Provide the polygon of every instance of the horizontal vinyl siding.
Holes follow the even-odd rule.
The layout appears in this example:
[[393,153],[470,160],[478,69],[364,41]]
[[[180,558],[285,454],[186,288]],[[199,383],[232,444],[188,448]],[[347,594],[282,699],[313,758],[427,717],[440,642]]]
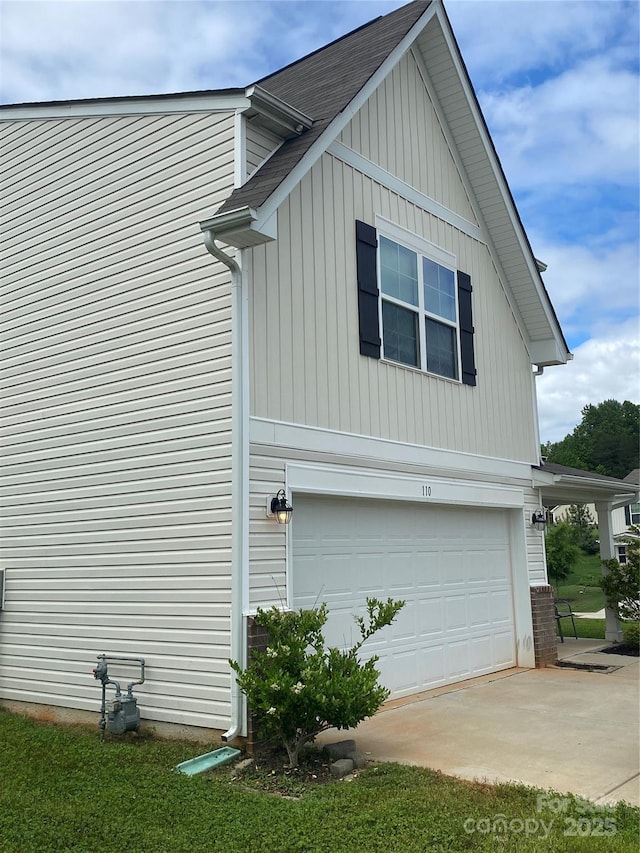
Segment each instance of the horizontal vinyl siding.
[[357,113],[341,134],[340,141],[431,198],[475,224],[477,221],[453,157],[415,61],[409,52]]
[[0,418],[3,451],[0,472],[3,514],[2,566],[6,569],[6,608],[0,617],[0,698],[96,710],[100,694],[91,671],[98,653],[146,657],[146,683],[136,689],[143,718],[219,728],[229,723],[229,666],[231,525],[231,301],[229,273],[206,254],[197,225],[221,203],[233,184],[233,115],[201,113],[17,122],[1,125],[7,161],[2,176],[2,410]]
[[246,173],[249,178],[260,164],[267,158],[282,144],[282,140],[264,128],[257,126],[252,121],[246,121]]
[[275,450],[269,449],[264,453],[262,448],[258,447],[250,452],[250,522],[249,537],[250,561],[249,605],[251,609],[260,606],[282,606],[287,600],[285,564],[287,527],[278,524],[266,516],[266,507],[267,499],[274,496],[285,483],[284,462]]
[[[279,208],[278,241],[253,249],[251,413],[255,416],[493,457],[532,462],[537,459],[529,359],[516,322],[486,246],[330,155],[324,155]],[[476,362],[479,384],[474,388],[420,373],[414,370],[359,355],[355,246],[355,219],[373,224],[377,213],[456,255],[458,268],[472,275]],[[283,356],[277,365],[263,354],[272,350],[274,340]]]

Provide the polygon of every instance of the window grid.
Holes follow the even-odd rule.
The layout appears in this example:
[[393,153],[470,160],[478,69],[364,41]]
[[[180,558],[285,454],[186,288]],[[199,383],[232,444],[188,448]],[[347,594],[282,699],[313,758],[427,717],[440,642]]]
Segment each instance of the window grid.
[[[427,255],[408,248],[380,234],[378,274],[381,306],[380,317],[380,334],[383,356],[395,362],[415,367],[430,374],[459,381],[461,373],[458,316],[458,301],[455,272],[442,264],[433,260]],[[389,353],[389,335],[385,346],[384,326],[391,313],[387,310],[385,318],[385,303],[416,315],[419,319],[417,340],[418,348],[416,363],[394,358]],[[444,312],[454,315],[454,320],[426,308],[426,291],[435,292],[433,287],[428,288],[425,279],[425,267],[432,270],[435,266],[446,274],[451,273],[453,285],[450,297],[439,292],[440,303],[445,302]],[[442,334],[438,335],[439,341],[434,341],[432,350],[427,351],[427,327],[430,322],[450,330],[453,336],[453,357],[443,358],[442,347]],[[407,301],[388,292],[401,277],[405,283],[413,278],[418,286],[415,300],[410,297]],[[388,262],[394,250],[404,262],[403,267],[396,272]],[[406,266],[407,252],[415,256],[415,279],[413,273],[409,274]],[[383,276],[391,274],[391,282],[387,277],[387,292],[383,288]],[[408,354],[409,348],[405,339],[403,352]],[[447,310],[446,302],[452,298],[452,306]],[[405,287],[402,295],[409,293]]]

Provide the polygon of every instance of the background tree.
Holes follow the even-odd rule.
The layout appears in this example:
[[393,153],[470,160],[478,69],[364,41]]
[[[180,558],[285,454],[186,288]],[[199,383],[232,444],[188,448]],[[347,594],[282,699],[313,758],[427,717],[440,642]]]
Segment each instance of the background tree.
[[611,399],[596,405],[586,405],[582,410],[582,419],[570,435],[558,442],[550,442],[542,446],[542,453],[549,461],[583,470],[588,470],[621,479],[637,467],[639,463],[640,431],[640,406],[629,401],[621,402]]
[[566,520],[572,529],[573,539],[574,543],[586,554],[595,554],[599,552],[599,546],[595,521],[587,506],[583,504],[573,504],[568,507]]
[[580,555],[580,551],[573,539],[573,532],[571,526],[564,521],[548,526],[545,537],[546,558],[549,575],[557,587],[559,581],[568,577]]

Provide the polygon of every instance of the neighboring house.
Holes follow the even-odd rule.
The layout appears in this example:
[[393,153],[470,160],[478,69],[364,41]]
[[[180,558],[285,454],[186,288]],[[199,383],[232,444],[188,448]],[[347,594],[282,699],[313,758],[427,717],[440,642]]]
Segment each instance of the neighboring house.
[[[628,528],[632,525],[640,526],[640,503],[633,502],[615,508],[612,513],[612,531],[615,543],[615,556],[622,564],[626,562],[627,539],[632,535],[635,539],[635,534],[629,532]],[[558,505],[550,508],[551,515],[555,521],[567,520],[569,505]],[[622,481],[636,487],[640,486],[640,469],[633,469]],[[585,504],[596,524],[598,523],[598,516],[595,503]]]
[[[540,465],[534,373],[570,357],[441,3],[416,1],[244,89],[9,106],[0,111],[3,140],[3,481],[5,602],[0,617],[0,701],[47,712],[96,710],[100,694],[91,673],[98,653],[145,657],[147,681],[137,690],[144,719],[224,730],[229,740],[244,730],[244,709],[227,660],[247,655],[247,619],[258,606],[310,606],[323,599],[330,605],[329,640],[350,642],[355,612],[369,595],[406,600],[397,622],[369,646],[394,697],[543,659],[541,636],[550,636],[538,603],[549,602],[542,533],[531,522],[542,501],[630,498],[618,481],[592,481]],[[279,525],[268,511],[281,488],[294,508],[291,525]]]

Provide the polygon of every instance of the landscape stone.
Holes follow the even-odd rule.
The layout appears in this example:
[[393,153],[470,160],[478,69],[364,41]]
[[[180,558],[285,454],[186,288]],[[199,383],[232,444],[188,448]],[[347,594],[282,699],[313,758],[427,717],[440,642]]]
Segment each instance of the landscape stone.
[[347,758],[352,753],[356,751],[356,744],[355,740],[350,739],[337,742],[329,743],[324,745],[324,751],[331,759],[335,760]]
[[332,775],[337,778],[343,778],[352,772],[354,768],[354,763],[352,759],[342,758],[331,764],[330,769]]
[[365,769],[367,761],[365,754],[356,750],[350,753],[347,758],[353,761],[354,767],[356,769]]

